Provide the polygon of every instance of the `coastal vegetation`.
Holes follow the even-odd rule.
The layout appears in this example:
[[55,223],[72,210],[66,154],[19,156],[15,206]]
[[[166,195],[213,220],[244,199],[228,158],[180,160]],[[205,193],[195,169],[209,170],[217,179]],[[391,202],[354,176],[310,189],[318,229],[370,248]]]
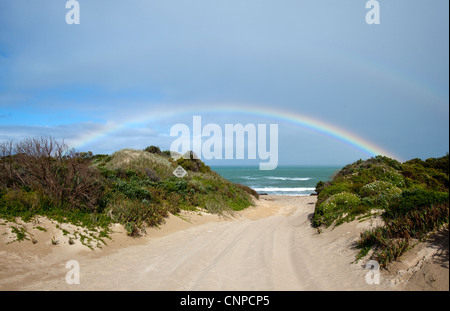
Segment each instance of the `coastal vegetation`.
[[384,225],[371,230],[362,232],[357,245],[360,250],[356,259],[362,258],[372,251],[371,257],[377,260],[383,268],[392,261],[397,259],[416,242],[423,240],[432,232],[449,223],[449,155],[439,158],[431,158],[426,160],[414,159],[403,163],[383,156],[378,156],[364,161],[360,160],[341,169],[332,180],[317,183],[316,190],[318,196],[312,221],[315,227],[322,227],[339,226],[340,224],[358,219],[362,220],[378,216],[384,221]]
[[[178,215],[182,210],[195,212],[202,211],[219,214],[242,210],[253,204],[253,199],[258,197],[257,192],[246,186],[230,182],[214,172],[191,152],[184,157],[172,158],[169,151],[161,151],[159,147],[149,146],[143,150],[123,149],[108,155],[89,152],[82,153],[69,149],[67,145],[50,137],[42,137],[0,144],[0,225],[8,225],[17,242],[27,240],[38,243],[22,222],[33,223],[36,230],[47,230],[40,226],[39,216],[55,221],[70,245],[77,239],[87,247],[100,246],[110,237],[112,224],[121,224],[129,236],[141,236],[146,227],[160,226],[169,214]],[[331,180],[318,182],[316,186],[317,200],[311,223],[317,228],[337,226],[355,220],[361,221],[376,217],[383,219],[383,225],[361,233],[356,246],[360,249],[356,259],[370,256],[384,266],[397,259],[414,244],[426,238],[430,233],[448,225],[449,213],[449,154],[440,158],[431,158],[426,160],[414,159],[403,163],[383,156],[379,156],[347,165],[334,175]],[[179,165],[188,172],[183,178],[175,177],[173,172]],[[80,229],[71,232],[64,224],[71,224]],[[60,241],[54,237],[50,243],[57,245]]]
[[[218,175],[200,160],[191,158],[172,159],[169,152],[162,152],[157,146],[150,146],[144,150],[124,149],[109,155],[95,155],[91,152],[79,153],[69,149],[67,145],[50,137],[24,139],[23,141],[0,144],[0,218],[15,223],[11,228],[19,241],[26,239],[31,235],[16,220],[31,221],[38,216],[44,216],[61,223],[69,223],[86,228],[83,238],[103,242],[110,235],[110,228],[113,223],[119,223],[123,225],[130,236],[138,236],[144,231],[146,226],[157,226],[163,223],[165,218],[171,213],[176,215],[182,210],[196,211],[200,210],[220,214],[240,210],[252,205],[254,192],[246,186],[234,184]],[[180,164],[188,172],[184,178],[176,178],[172,173]],[[71,235],[69,239],[81,236]]]

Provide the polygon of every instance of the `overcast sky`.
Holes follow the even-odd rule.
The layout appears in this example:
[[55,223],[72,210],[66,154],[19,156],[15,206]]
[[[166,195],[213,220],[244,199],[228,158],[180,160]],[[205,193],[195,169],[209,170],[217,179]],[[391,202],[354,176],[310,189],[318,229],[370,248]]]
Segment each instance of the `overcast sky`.
[[[252,123],[279,123],[279,164],[301,164],[343,165],[371,155],[322,133],[269,116],[239,113],[239,108],[267,108],[312,118],[349,132],[403,160],[443,156],[449,149],[449,0],[380,0],[381,24],[367,25],[365,0],[126,0],[80,0],[80,25],[67,25],[65,0],[0,0],[0,141],[45,135],[63,138],[69,143],[86,142],[75,146],[80,151],[91,150],[95,153],[110,153],[122,148],[144,148],[152,144],[168,150],[173,138],[168,137],[172,125],[182,122],[192,124],[192,115],[201,115],[204,123]],[[206,112],[205,107],[220,107],[230,112]],[[90,140],[84,138],[98,132],[107,134]],[[237,164],[233,161],[219,164]]]

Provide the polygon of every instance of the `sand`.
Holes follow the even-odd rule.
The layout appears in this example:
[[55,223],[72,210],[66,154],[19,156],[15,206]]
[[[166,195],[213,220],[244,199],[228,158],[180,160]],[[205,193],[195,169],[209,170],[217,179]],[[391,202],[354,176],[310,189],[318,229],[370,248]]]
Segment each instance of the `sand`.
[[[38,242],[24,241],[5,244],[12,239],[8,226],[0,226],[0,290],[213,290],[286,290],[290,291],[305,290],[448,290],[448,230],[440,233],[426,243],[421,244],[405,255],[405,260],[392,266],[390,270],[381,272],[379,284],[367,284],[366,275],[371,271],[365,268],[367,258],[355,263],[355,245],[361,231],[378,225],[379,221],[353,222],[320,232],[311,226],[310,219],[314,210],[316,197],[262,196],[254,206],[232,215],[220,216],[197,212],[184,212],[178,216],[171,215],[159,229],[147,229],[146,234],[139,238],[127,237],[122,226],[117,225],[111,239],[100,249],[91,250],[77,241],[71,246],[68,242],[68,238],[55,228],[56,224],[44,218],[40,219],[40,226],[47,228],[46,233],[28,226]],[[66,268],[66,263],[71,260],[77,260],[80,270],[80,284],[67,284],[66,275],[71,268]],[[53,236],[60,242],[56,245],[50,243]],[[446,250],[439,246],[446,241]]]

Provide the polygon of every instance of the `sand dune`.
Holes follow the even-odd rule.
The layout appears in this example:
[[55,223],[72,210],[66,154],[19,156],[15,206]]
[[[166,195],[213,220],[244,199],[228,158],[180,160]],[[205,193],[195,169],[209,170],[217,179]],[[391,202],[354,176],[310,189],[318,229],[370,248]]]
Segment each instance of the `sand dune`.
[[[182,218],[171,216],[161,229],[149,229],[146,236],[136,239],[127,237],[119,226],[111,241],[103,249],[92,251],[80,246],[64,244],[56,245],[33,244],[27,241],[5,245],[4,240],[0,245],[0,290],[7,290],[303,290],[402,290],[410,288],[415,289],[402,274],[402,279],[393,271],[381,273],[380,284],[369,285],[366,281],[365,261],[354,263],[356,251],[354,245],[362,229],[376,226],[377,222],[356,222],[325,230],[320,235],[310,224],[310,218],[314,209],[315,197],[296,197],[262,196],[255,206],[228,217],[183,212]],[[67,272],[66,264],[67,260],[76,260],[80,266],[80,284],[67,285],[65,277]],[[448,277],[437,289],[448,289]],[[416,283],[423,289],[429,285]]]

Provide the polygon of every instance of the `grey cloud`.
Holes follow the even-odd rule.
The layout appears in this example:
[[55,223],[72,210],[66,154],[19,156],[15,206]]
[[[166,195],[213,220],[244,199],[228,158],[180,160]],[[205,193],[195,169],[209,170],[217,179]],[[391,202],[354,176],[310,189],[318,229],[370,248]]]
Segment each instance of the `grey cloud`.
[[[448,146],[448,0],[435,6],[423,1],[400,0],[383,3],[383,23],[377,28],[364,25],[364,3],[357,3],[353,0],[331,1],[228,0],[224,1],[198,0],[179,0],[81,1],[81,25],[66,25],[64,1],[45,0],[35,1],[1,0],[0,8],[0,105],[31,105],[50,110],[51,105],[69,106],[94,118],[117,121],[122,116],[145,107],[148,112],[155,103],[167,104],[167,110],[174,109],[170,103],[194,105],[199,102],[217,105],[227,101],[274,107],[309,115],[345,128],[375,142],[391,147],[407,159],[413,150],[439,150]],[[52,127],[0,126],[2,137],[32,136],[50,133],[54,136],[75,139],[79,133],[97,130],[102,124],[79,124]],[[130,143],[139,146],[137,138],[158,140],[158,134],[144,129],[128,129],[115,133],[115,140],[96,142],[106,150],[108,146]],[[97,90],[98,95],[80,99],[78,90],[87,87]],[[438,89],[438,96],[428,96],[423,88]],[[406,141],[412,141],[422,135],[415,144],[401,145]],[[136,94],[144,98],[140,103]],[[417,120],[425,120],[419,126]]]

